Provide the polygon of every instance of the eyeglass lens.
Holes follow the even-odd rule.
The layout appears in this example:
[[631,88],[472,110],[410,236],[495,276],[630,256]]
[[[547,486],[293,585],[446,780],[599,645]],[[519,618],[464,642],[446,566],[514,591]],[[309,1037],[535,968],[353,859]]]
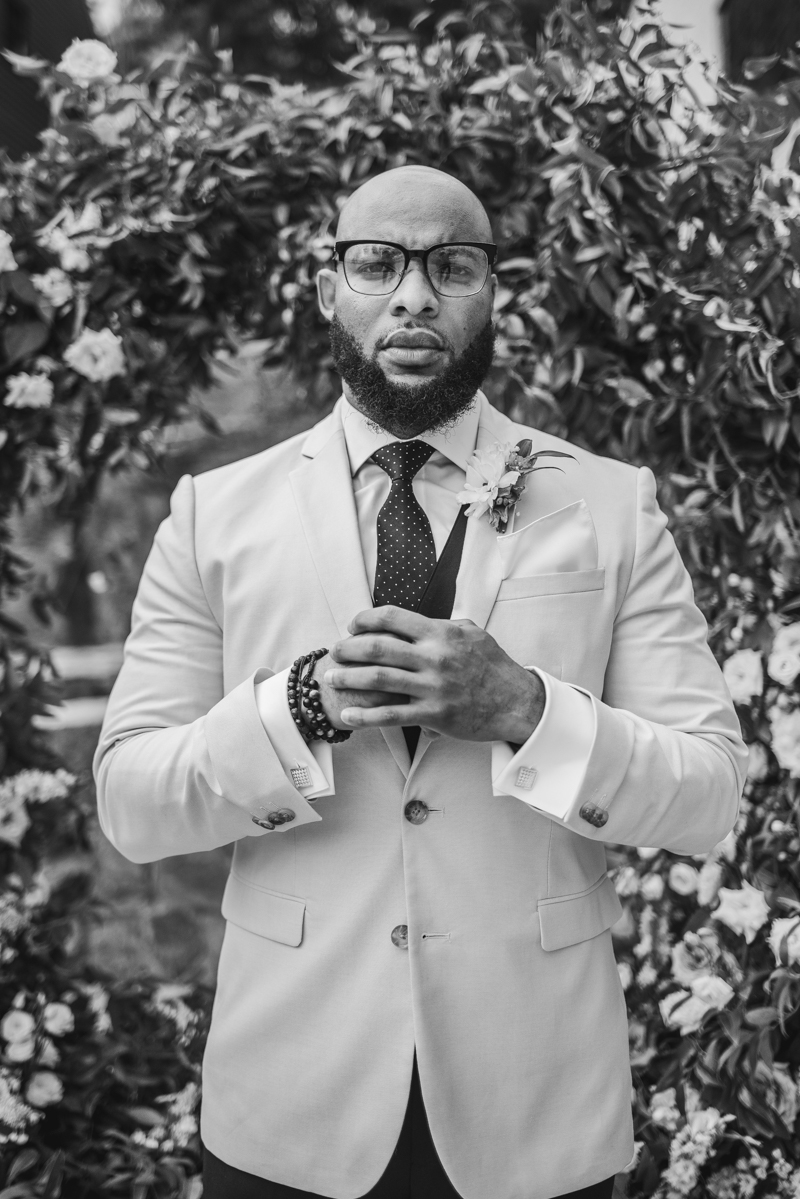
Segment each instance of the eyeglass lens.
[[[345,253],[343,264],[347,281],[351,288],[363,294],[381,295],[391,293],[398,287],[404,272],[405,260],[403,252],[397,248],[382,242],[350,246]],[[480,291],[486,281],[489,266],[488,257],[484,250],[466,245],[451,245],[437,248],[428,255],[427,264],[428,277],[434,289],[444,296],[466,296]]]

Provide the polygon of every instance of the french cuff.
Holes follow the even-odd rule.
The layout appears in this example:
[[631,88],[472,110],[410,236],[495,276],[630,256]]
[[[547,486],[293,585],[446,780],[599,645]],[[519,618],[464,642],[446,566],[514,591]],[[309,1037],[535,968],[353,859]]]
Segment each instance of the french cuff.
[[492,742],[492,778],[494,795],[512,795],[548,815],[564,820],[570,812],[578,795],[585,776],[596,734],[596,717],[593,704],[588,694],[539,670],[535,670],[545,688],[545,704],[542,718],[530,738],[516,751],[506,742]]
[[260,720],[289,782],[308,800],[334,794],[334,781],[332,745],[321,742],[306,743],[294,722],[288,707],[287,688],[289,668],[255,684],[256,703]]

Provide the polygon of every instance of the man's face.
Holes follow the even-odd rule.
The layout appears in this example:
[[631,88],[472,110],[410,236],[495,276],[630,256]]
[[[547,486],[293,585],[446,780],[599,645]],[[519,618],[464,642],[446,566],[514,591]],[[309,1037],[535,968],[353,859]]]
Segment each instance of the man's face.
[[[463,297],[445,297],[435,292],[418,258],[414,258],[396,290],[388,295],[363,294],[350,288],[342,268],[319,271],[318,286],[321,311],[331,322],[331,347],[348,399],[371,420],[399,436],[413,436],[429,428],[446,426],[468,407],[489,368],[493,349],[492,305],[496,281],[491,275],[477,294]],[[342,212],[337,240],[371,239],[399,243],[413,250],[450,241],[486,242],[492,240],[484,212],[473,195],[438,172],[390,171],[360,190]]]

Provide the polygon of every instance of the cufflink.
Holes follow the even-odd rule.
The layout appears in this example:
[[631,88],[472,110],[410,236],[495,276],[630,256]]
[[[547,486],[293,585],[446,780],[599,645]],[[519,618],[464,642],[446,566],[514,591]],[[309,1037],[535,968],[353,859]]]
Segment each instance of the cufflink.
[[608,822],[608,812],[604,809],[593,803],[586,803],[581,808],[579,814],[581,818],[592,825],[597,828],[601,828]]
[[272,831],[276,827],[275,823],[266,818],[257,817],[252,815],[251,819],[254,824],[263,829]]
[[537,777],[538,772],[535,768],[528,766],[521,766],[518,771],[515,782],[516,787],[523,790],[530,791],[533,787]]
[[298,789],[305,787],[310,786],[312,782],[310,771],[307,766],[299,764],[289,770],[292,784]]

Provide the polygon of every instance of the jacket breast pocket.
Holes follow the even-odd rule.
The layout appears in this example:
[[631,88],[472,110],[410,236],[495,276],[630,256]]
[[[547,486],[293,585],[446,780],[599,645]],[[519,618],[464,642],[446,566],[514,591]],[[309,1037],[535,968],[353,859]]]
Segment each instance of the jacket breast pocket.
[[610,877],[606,873],[590,887],[580,892],[538,900],[542,948],[546,951],[554,951],[595,937],[616,923],[622,914],[622,907]]
[[505,579],[499,589],[496,602],[500,602],[543,596],[596,591],[602,591],[604,587],[605,575],[604,567],[588,570],[568,571]]
[[302,943],[306,905],[303,899],[273,891],[244,880],[232,871],[226,885],[221,907],[224,919],[253,934],[288,946],[297,947]]

